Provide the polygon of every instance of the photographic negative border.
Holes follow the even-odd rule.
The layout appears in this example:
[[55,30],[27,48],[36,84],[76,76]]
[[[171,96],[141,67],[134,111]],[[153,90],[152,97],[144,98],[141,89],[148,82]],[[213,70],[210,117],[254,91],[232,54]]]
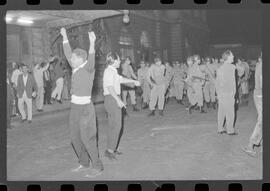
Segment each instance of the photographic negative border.
[[[99,0],[71,0],[72,4],[65,4],[61,5],[60,0],[40,0],[38,5],[34,0],[0,0],[0,43],[1,47],[0,52],[0,73],[1,94],[0,105],[1,112],[0,119],[0,190],[21,190],[49,190],[78,190],[116,190],[120,191],[129,190],[197,190],[205,189],[214,190],[229,190],[233,189],[240,190],[265,190],[269,189],[270,177],[270,162],[270,139],[266,139],[270,136],[270,130],[267,125],[270,124],[268,114],[270,113],[269,108],[270,105],[269,100],[268,71],[270,72],[270,57],[268,53],[270,49],[269,35],[270,29],[270,2],[266,0],[243,0],[238,3],[228,3],[228,0],[209,0],[205,1],[191,0],[140,0],[138,4],[129,4],[126,2],[134,2],[125,0],[104,0],[99,4],[95,4]],[[253,9],[262,11],[263,26],[262,33],[262,42],[263,62],[266,63],[263,67],[263,78],[264,82],[263,89],[264,98],[263,103],[263,124],[265,124],[263,128],[264,143],[263,152],[263,179],[246,181],[240,180],[227,181],[222,180],[216,181],[203,180],[199,181],[145,181],[84,181],[80,182],[70,181],[63,181],[51,182],[39,181],[35,182],[27,181],[6,181],[6,174],[6,143],[7,139],[6,134],[6,76],[6,30],[5,15],[8,10],[60,10],[64,10],[97,9],[95,10],[112,9],[176,9]],[[168,4],[162,4],[161,2],[168,2]],[[28,6],[27,2],[33,4]],[[62,3],[66,0],[61,1]]]

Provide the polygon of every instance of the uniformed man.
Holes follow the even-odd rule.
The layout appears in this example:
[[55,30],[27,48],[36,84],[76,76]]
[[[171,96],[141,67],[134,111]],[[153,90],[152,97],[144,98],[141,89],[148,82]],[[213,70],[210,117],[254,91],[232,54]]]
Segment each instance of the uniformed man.
[[201,113],[206,113],[203,108],[203,97],[202,86],[204,85],[205,79],[205,75],[202,71],[202,69],[200,65],[200,59],[199,55],[194,55],[193,58],[193,64],[189,63],[192,62],[189,57],[188,60],[187,60],[189,64],[188,64],[190,68],[189,67],[188,72],[186,80],[185,80],[190,87],[188,91],[188,96],[190,104],[189,108],[188,109],[189,113],[191,113],[191,110],[197,106],[199,107]]
[[141,84],[142,89],[143,93],[142,92],[143,104],[143,109],[145,109],[149,107],[150,97],[150,86],[148,82],[147,78],[149,67],[147,66],[146,65],[144,61],[141,61],[139,70],[138,71],[138,80]]
[[241,89],[242,89],[242,93],[243,103],[246,105],[248,105],[249,89],[249,85],[250,69],[248,63],[245,61],[242,62],[244,69],[244,74],[242,78]]
[[174,87],[172,83],[173,71],[174,70],[172,66],[171,66],[169,62],[166,62],[165,65],[165,75],[167,82],[168,87],[166,87],[166,91],[165,96],[166,103],[168,103],[170,97],[172,97],[174,93],[173,92]]
[[183,97],[184,83],[185,74],[185,70],[183,64],[180,64],[180,62],[176,62],[176,66],[173,71],[173,82],[175,90],[175,94],[177,102],[178,103],[183,105],[182,101]]
[[[134,87],[124,86],[123,87],[122,96],[124,104],[127,105],[127,94],[131,95],[130,96],[131,102],[133,109],[133,111],[139,111],[136,106],[136,102],[135,89]],[[129,57],[127,57],[122,65],[122,75],[127,78],[137,80],[137,77],[134,72],[131,65],[131,58]]]
[[166,86],[167,86],[166,82],[167,82],[165,75],[165,67],[162,63],[160,58],[158,57],[157,56],[154,60],[154,64],[150,66],[148,76],[148,81],[150,85],[151,89],[150,100],[149,106],[150,112],[148,115],[149,116],[154,116],[155,114],[155,108],[158,101],[158,105],[159,113],[162,117],[164,115],[163,113],[165,94]]
[[[216,84],[216,88],[219,105],[218,110],[218,133],[221,134],[227,132],[228,135],[235,135],[234,122],[235,113],[234,106],[235,102],[236,84],[235,75],[236,69],[235,65],[232,64],[234,59],[233,53],[231,51],[227,50],[222,54],[223,64],[219,68],[217,71]],[[224,127],[223,128],[225,118],[226,119],[227,131],[226,131]]]
[[207,58],[206,61],[205,65],[206,67],[206,75],[207,80],[206,82],[203,90],[204,94],[204,98],[207,104],[208,109],[211,105],[215,110],[216,108],[216,95],[215,81],[214,79],[216,75],[217,66],[215,62],[214,64],[214,59],[213,62],[210,62],[210,58]]
[[258,146],[261,144],[262,140],[262,96],[262,58],[260,55],[258,64],[256,65],[255,76],[255,82],[254,97],[254,101],[257,111],[258,116],[257,118],[257,122],[255,126],[254,130],[249,140],[249,144],[248,145],[244,150],[246,153],[252,156],[255,156],[256,154],[255,149],[254,151],[254,146]]
[[236,89],[237,87],[236,92],[236,98],[237,104],[242,103],[242,100],[243,96],[242,98],[243,92],[242,85],[245,72],[245,67],[241,59],[239,58],[238,58],[235,65],[238,69],[236,75],[236,83],[237,81]]

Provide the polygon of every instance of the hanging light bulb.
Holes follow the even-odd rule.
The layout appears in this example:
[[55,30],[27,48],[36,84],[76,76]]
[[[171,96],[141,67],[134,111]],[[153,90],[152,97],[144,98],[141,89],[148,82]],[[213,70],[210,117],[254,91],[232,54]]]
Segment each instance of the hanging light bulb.
[[129,10],[125,10],[123,11],[124,15],[123,18],[123,22],[127,24],[127,22],[128,24],[130,20],[129,17]]

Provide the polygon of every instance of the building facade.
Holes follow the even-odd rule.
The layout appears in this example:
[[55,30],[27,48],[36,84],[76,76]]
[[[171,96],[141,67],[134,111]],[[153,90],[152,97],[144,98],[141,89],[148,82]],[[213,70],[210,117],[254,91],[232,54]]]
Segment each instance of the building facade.
[[[102,78],[103,72],[106,66],[105,59],[107,53],[111,51],[118,52],[121,58],[130,57],[136,69],[139,65],[141,59],[149,62],[153,62],[153,58],[157,55],[161,57],[163,61],[185,61],[187,56],[194,54],[208,55],[208,40],[209,32],[206,17],[206,11],[202,10],[139,10],[141,11],[133,10],[129,12],[129,23],[123,22],[123,14],[113,16],[104,18],[100,17],[92,22],[87,22],[72,27],[68,27],[68,34],[72,48],[79,47],[87,50],[89,45],[87,32],[92,29],[97,33],[96,51],[96,76],[93,91],[93,96],[96,101],[102,101]],[[64,59],[61,38],[59,38],[59,28],[63,24],[61,20],[57,21],[50,21],[43,27],[20,27],[11,25],[7,25],[7,32],[8,46],[8,61],[22,61],[31,66],[47,58],[52,54],[56,54]],[[77,12],[72,15],[78,17],[80,11]]]

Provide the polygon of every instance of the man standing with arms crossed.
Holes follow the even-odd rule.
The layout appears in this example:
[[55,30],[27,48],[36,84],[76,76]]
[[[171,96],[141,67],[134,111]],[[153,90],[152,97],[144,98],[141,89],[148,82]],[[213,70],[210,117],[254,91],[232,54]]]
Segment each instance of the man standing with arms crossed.
[[[69,124],[71,135],[71,141],[75,152],[79,160],[80,166],[71,172],[77,172],[83,170],[90,170],[89,174],[85,175],[88,177],[98,176],[103,170],[103,166],[102,162],[99,157],[99,154],[97,146],[97,135],[96,118],[95,109],[92,101],[91,100],[91,94],[92,90],[95,71],[95,43],[96,37],[93,31],[88,33],[90,44],[88,55],[86,51],[79,48],[72,50],[71,51],[65,27],[61,29],[61,34],[63,37],[63,45],[64,53],[69,63],[72,68],[71,106],[69,120]],[[92,163],[92,170],[89,169],[89,162],[90,158]]]

